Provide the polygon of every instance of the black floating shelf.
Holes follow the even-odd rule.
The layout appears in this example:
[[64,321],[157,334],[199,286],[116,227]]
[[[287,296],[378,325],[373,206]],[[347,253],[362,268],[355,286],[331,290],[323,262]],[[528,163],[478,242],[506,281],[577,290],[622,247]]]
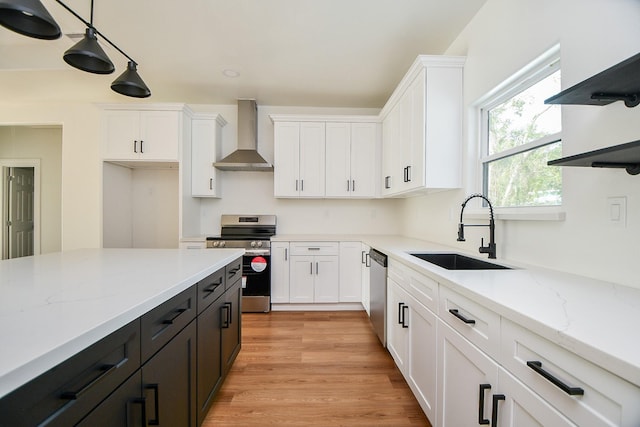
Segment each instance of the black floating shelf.
[[623,168],[631,175],[636,175],[640,174],[640,140],[597,150],[553,160],[547,162],[548,165],[555,166],[574,166],[585,167],[608,168]]
[[604,106],[619,100],[623,101],[627,107],[634,107],[640,104],[640,53],[618,64],[587,79],[545,100],[545,104],[564,104]]

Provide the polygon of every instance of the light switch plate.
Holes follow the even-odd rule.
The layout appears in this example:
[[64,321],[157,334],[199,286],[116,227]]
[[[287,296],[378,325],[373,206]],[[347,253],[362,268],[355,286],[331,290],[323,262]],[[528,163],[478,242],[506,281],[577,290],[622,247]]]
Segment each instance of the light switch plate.
[[608,217],[611,224],[618,227],[626,227],[626,197],[622,196],[623,197],[608,197],[607,199]]

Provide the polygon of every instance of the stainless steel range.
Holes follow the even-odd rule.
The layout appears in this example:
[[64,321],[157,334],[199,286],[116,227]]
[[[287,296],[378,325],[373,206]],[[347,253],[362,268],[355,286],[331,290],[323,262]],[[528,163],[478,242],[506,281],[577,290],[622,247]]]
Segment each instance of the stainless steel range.
[[271,307],[270,243],[270,239],[276,232],[276,215],[221,215],[221,237],[207,237],[207,248],[242,248],[246,250],[243,259],[242,312],[269,312]]

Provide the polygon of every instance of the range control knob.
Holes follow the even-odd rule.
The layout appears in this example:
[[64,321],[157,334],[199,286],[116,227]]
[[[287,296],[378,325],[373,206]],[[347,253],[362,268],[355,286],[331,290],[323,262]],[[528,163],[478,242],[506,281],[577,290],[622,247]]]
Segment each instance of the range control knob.
[[255,248],[257,244],[255,241],[252,241],[250,244],[252,248]]
[[262,247],[263,246],[263,242],[262,241],[258,241],[257,244],[258,247]]
[[215,241],[213,243],[213,247],[215,248],[219,247],[219,243],[221,242]]

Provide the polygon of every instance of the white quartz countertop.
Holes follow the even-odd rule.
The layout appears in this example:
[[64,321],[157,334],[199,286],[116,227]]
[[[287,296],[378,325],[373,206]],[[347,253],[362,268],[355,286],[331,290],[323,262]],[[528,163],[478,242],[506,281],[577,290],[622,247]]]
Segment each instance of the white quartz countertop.
[[487,259],[486,255],[462,251],[457,248],[421,240],[389,235],[277,235],[273,241],[361,241],[384,253],[394,261],[402,263],[435,280],[440,284],[479,302],[506,318],[511,320],[640,387],[640,344],[637,321],[640,310],[640,289],[500,259],[493,261],[515,268],[511,270],[447,270],[412,256],[408,252],[456,252],[480,259]]
[[236,249],[205,249],[201,250],[159,249],[87,249],[0,261],[0,382],[1,397],[130,322],[241,256],[245,251]]

